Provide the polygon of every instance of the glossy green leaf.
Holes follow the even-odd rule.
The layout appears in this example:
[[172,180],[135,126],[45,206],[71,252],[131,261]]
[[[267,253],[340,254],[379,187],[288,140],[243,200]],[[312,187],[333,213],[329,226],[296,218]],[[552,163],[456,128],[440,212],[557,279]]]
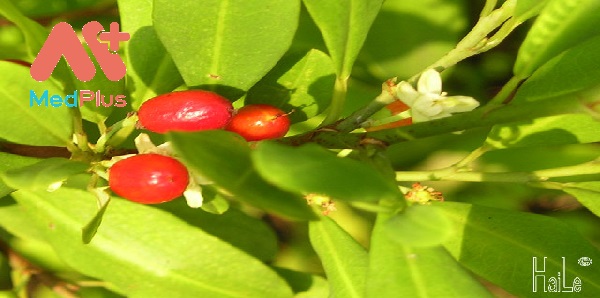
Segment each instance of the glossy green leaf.
[[522,22],[540,13],[540,12],[550,0],[517,0],[515,8],[513,17]]
[[330,285],[330,290],[332,295],[338,297],[364,297],[366,276],[366,272],[368,265],[368,255],[365,249],[334,221],[327,217],[322,217],[320,221],[309,222],[309,229],[310,241],[320,258]]
[[102,204],[98,209],[95,214],[92,218],[82,229],[82,242],[85,244],[89,244],[93,238],[96,234],[102,222],[102,220],[108,206],[109,206],[110,198],[104,202]]
[[568,193],[576,197],[578,201],[592,212],[597,216],[600,217],[600,182],[596,181],[586,182],[569,183],[563,190]]
[[39,159],[31,157],[28,157],[0,152],[0,198],[1,198],[10,193],[13,189],[8,186],[3,182],[2,177],[5,172],[9,170],[14,169],[25,167],[35,163],[39,161]]
[[284,191],[266,182],[255,170],[250,159],[250,149],[248,143],[236,134],[226,131],[212,130],[195,133],[171,133],[169,137],[176,152],[192,169],[238,199],[263,209],[296,219],[311,219],[316,216],[300,195]]
[[249,90],[245,100],[245,104],[254,104],[261,103],[273,105],[290,112],[289,117],[293,123],[303,121],[313,117],[322,112],[329,104],[332,94],[335,77],[333,66],[330,57],[318,50],[310,50],[304,57],[290,56],[283,58],[271,72]]
[[295,147],[291,147],[272,142],[261,142],[252,153],[252,158],[258,172],[267,180],[287,190],[305,194],[314,194],[325,195],[335,199],[354,201],[374,201],[385,198],[393,199],[402,195],[393,181],[386,179],[374,169],[356,160],[338,157],[331,152],[317,145],[311,144]]
[[352,67],[365,40],[368,32],[382,5],[383,0],[332,0],[328,1],[314,0],[304,0],[303,2],[314,21],[320,30],[334,64],[338,76],[344,78],[350,75]]
[[367,284],[367,298],[391,297],[493,297],[466,270],[456,262],[442,246],[429,247],[414,247],[403,245],[391,240],[386,230],[386,224],[391,215],[379,214],[372,234]]
[[588,115],[582,114],[569,114],[535,119],[531,121],[514,123],[494,126],[488,135],[486,143],[497,149],[512,147],[521,147],[545,145],[555,145],[585,143],[591,143],[600,141],[600,122]]
[[191,225],[197,227],[210,234],[228,243],[265,262],[272,261],[275,257],[278,247],[277,238],[273,229],[260,219],[252,217],[235,208],[231,208],[227,212],[218,215],[212,214],[191,208],[185,203],[185,200],[175,200],[158,205],[159,208],[182,219]]
[[522,84],[515,95],[513,102],[544,100],[550,98],[584,90],[600,84],[600,52],[597,50],[600,46],[600,35],[585,41],[555,57],[546,63],[532,74],[533,75]]
[[31,105],[30,98],[30,91],[33,90],[39,99],[47,89],[49,97],[56,95],[64,96],[61,91],[48,81],[38,82],[32,79],[27,67],[8,62],[0,61],[0,73],[5,74],[0,82],[0,110],[11,112],[4,113],[0,119],[0,137],[12,142],[30,145],[45,146],[64,146],[71,140],[72,128],[72,119],[68,108],[63,105],[59,107],[53,107],[49,99],[47,107],[43,103],[39,107],[35,101]]
[[416,205],[407,208],[402,212],[395,215],[382,225],[389,238],[403,245],[420,247],[427,246],[436,246],[441,244],[451,236],[453,231],[451,227],[451,223],[444,213],[438,207],[429,205]]
[[[578,265],[578,259],[584,257],[600,260],[600,251],[581,236],[570,226],[556,219],[540,215],[510,211],[461,203],[447,202],[439,205],[453,222],[457,235],[444,244],[453,257],[476,274],[518,296],[531,296],[533,287],[532,263],[535,259],[540,267],[545,257],[545,274],[546,280],[560,273],[566,285],[573,285],[574,278],[580,278],[582,285],[580,295],[591,297],[600,292],[600,272],[592,266],[587,267]],[[566,294],[555,293],[557,297],[572,297]],[[562,261],[563,256],[565,260],[564,269]]]
[[127,88],[131,97],[128,103],[136,111],[145,100],[170,91],[183,84],[183,80],[170,56],[157,36],[152,21],[153,0],[140,1],[134,0],[118,0],[119,9],[122,31],[130,33],[130,39],[125,46],[125,61],[127,68],[127,77],[128,81]]
[[166,0],[155,0],[153,16],[154,27],[158,36],[172,57],[187,85],[220,85],[247,90],[270,70],[289,48],[297,26],[300,7],[300,0],[281,1],[277,0],[236,0],[226,1],[214,0],[206,1]]
[[600,34],[600,18],[598,18],[598,11],[600,11],[600,2],[595,0],[551,0],[544,8],[529,31],[519,50],[514,67],[514,75],[523,79],[529,76],[538,68],[553,57],[565,50],[595,35]]
[[52,193],[21,191],[12,194],[37,220],[38,228],[43,231],[56,252],[71,266],[82,273],[108,282],[121,294],[132,297],[289,297],[292,293],[287,284],[265,265],[235,248],[170,214],[155,208],[115,198],[106,211],[103,222],[92,242],[86,245],[81,242],[81,227],[96,210],[96,198],[88,192],[63,188]]
[[89,164],[84,163],[62,158],[48,158],[31,165],[20,168],[12,169],[0,174],[5,183],[9,186],[15,189],[45,190],[53,183],[65,181],[69,176],[85,172],[89,168]]
[[24,208],[16,203],[12,197],[10,196],[0,199],[0,227],[16,237],[24,239],[32,239],[42,241],[44,236],[37,228]]

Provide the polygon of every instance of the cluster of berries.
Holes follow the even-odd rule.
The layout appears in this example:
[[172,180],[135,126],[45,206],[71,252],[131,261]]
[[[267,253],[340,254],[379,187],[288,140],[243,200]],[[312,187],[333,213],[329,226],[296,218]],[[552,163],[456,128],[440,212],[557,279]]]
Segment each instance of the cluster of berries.
[[[137,113],[140,126],[150,131],[158,133],[166,133],[170,131],[179,131],[190,132],[217,129],[223,129],[237,133],[248,141],[256,141],[283,137],[288,131],[290,124],[288,114],[273,106],[262,104],[247,105],[235,111],[230,101],[213,92],[198,90],[189,90],[167,93],[153,98],[143,103]],[[109,187],[118,195],[129,200],[146,204],[155,204],[172,200],[182,195],[189,185],[189,173],[185,166],[173,157],[154,153],[136,155],[117,161],[109,170]]]

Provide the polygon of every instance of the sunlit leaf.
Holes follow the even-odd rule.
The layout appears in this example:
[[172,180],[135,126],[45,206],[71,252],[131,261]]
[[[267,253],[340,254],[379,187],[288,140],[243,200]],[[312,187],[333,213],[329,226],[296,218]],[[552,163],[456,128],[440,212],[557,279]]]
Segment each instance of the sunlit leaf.
[[25,167],[12,169],[0,174],[5,183],[9,186],[15,189],[29,189],[46,190],[51,184],[66,180],[69,176],[85,172],[90,165],[85,163],[62,158],[47,158],[49,159],[44,159],[34,164],[29,165]]
[[[29,73],[29,68],[9,62],[0,61],[0,73],[5,74],[0,82],[0,110],[5,111],[0,119],[0,137],[12,142],[30,145],[44,146],[65,146],[71,140],[72,128],[72,118],[68,108],[63,104],[59,107],[53,107],[49,97],[54,95],[65,96],[51,81],[40,82],[34,81]],[[48,91],[48,107],[42,98],[44,91]],[[31,98],[31,92],[34,92],[41,105]]]
[[444,213],[440,209],[435,206],[416,205],[407,208],[402,212],[392,217],[385,223],[383,228],[389,237],[400,244],[419,247],[436,246],[441,244],[449,238],[452,234],[451,223]]
[[252,153],[252,158],[259,173],[267,180],[285,189],[305,194],[315,194],[328,196],[334,199],[353,201],[373,201],[385,198],[395,198],[402,195],[393,180],[386,179],[374,169],[358,161],[347,158],[341,158],[317,145],[306,145],[299,147],[291,147],[278,144],[274,142],[262,142]]
[[320,221],[310,222],[309,229],[310,241],[322,261],[327,277],[329,281],[332,293],[340,297],[364,297],[366,274],[368,263],[368,255],[365,249],[359,244],[333,220],[327,217],[323,217]]
[[585,41],[553,58],[538,69],[520,86],[513,101],[517,102],[522,101],[535,101],[542,100],[583,90],[600,84],[600,52],[596,50],[600,47],[600,35]]
[[[561,277],[567,285],[572,285],[575,277],[579,278],[582,283],[581,295],[588,296],[600,292],[600,271],[590,267],[578,266],[578,258],[585,257],[600,259],[600,251],[581,236],[570,226],[556,219],[545,216],[504,210],[461,203],[447,202],[439,205],[453,222],[457,235],[443,245],[461,264],[475,273],[518,296],[528,296],[532,294],[533,283],[532,274],[534,268],[532,267],[533,257],[537,258],[539,265],[545,258],[545,275],[547,279],[561,272],[565,272]],[[565,258],[565,267],[563,268],[562,258]]]
[[544,8],[529,31],[519,50],[514,67],[514,72],[517,77],[522,78],[526,78],[542,65],[553,57],[565,50],[595,35],[600,34],[600,18],[597,17],[600,6],[600,2],[595,0],[551,0]]
[[245,104],[269,104],[290,112],[289,117],[293,123],[306,120],[315,116],[323,111],[329,104],[332,94],[335,77],[331,59],[325,54],[317,50],[312,50],[302,57],[291,56],[283,58],[274,69],[249,90],[245,100]]
[[372,233],[367,285],[367,292],[366,297],[372,298],[385,297],[492,297],[474,277],[456,262],[442,246],[426,247],[413,247],[397,243],[389,237],[386,226],[391,215],[380,213]]
[[226,131],[212,130],[195,133],[171,133],[170,138],[176,153],[193,169],[198,173],[238,199],[272,212],[298,219],[312,219],[315,215],[300,195],[285,191],[270,184],[261,177],[253,167],[250,157],[250,149],[248,143],[236,134]]
[[103,222],[93,240],[88,245],[81,242],[81,227],[96,210],[96,198],[88,192],[63,188],[52,193],[21,191],[16,192],[12,195],[35,216],[38,226],[55,250],[68,264],[82,273],[109,282],[120,293],[130,297],[263,297],[289,297],[292,293],[286,283],[260,261],[249,256],[241,251],[168,213],[155,208],[120,199],[114,197],[104,216]]
[[122,31],[130,34],[130,39],[125,46],[125,62],[127,66],[127,73],[128,79],[127,88],[131,96],[128,103],[134,110],[138,109],[142,102],[157,95],[170,91],[184,83],[171,57],[166,51],[156,34],[152,21],[153,0],[147,0],[140,1],[134,0],[118,0]]
[[303,1],[315,23],[319,28],[335,66],[336,72],[339,77],[345,78],[349,76],[353,65],[359,52],[362,47],[371,26],[381,7],[383,0],[331,0],[327,1],[315,0],[305,0]]
[[596,181],[589,182],[585,182],[569,183],[563,190],[568,193],[576,197],[578,201],[596,215],[596,216],[600,217],[600,182]]
[[585,143],[591,143],[600,141],[600,122],[588,115],[582,114],[569,114],[556,116],[540,118],[530,121],[494,126],[488,136],[486,143],[496,148],[521,147],[545,145],[555,145]]
[[277,0],[238,0],[226,1],[214,0],[206,1],[166,0],[155,0],[153,16],[154,27],[158,36],[173,59],[187,85],[221,85],[243,90],[247,90],[270,70],[289,48],[297,26],[300,7],[300,0],[281,1]]

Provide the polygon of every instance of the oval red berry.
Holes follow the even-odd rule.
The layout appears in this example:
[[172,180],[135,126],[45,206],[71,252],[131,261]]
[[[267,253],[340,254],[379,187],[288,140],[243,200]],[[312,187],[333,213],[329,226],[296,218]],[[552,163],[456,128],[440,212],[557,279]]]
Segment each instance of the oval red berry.
[[229,121],[232,115],[233,108],[230,102],[226,99],[215,93],[201,90],[190,90],[186,91],[180,91],[163,94],[148,100],[142,104],[138,112],[139,122],[147,130],[159,133],[165,133],[169,131],[197,131],[223,128]]
[[109,170],[109,185],[113,192],[120,196],[129,200],[145,204],[154,204],[161,203],[172,200],[182,195],[187,187],[189,180],[188,172],[185,166],[174,158],[157,154],[140,154],[116,162]]
[[290,123],[287,113],[273,106],[262,104],[246,105],[238,110],[225,129],[237,133],[243,137],[248,141],[254,141],[279,138],[285,136],[289,129]]

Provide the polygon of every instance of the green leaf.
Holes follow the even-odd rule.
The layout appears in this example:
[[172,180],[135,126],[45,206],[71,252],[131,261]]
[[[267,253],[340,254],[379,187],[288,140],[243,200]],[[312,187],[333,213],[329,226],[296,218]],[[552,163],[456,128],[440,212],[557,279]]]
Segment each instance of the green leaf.
[[433,247],[413,247],[400,244],[389,238],[386,225],[391,216],[380,213],[372,233],[366,296],[375,298],[386,297],[493,297],[466,270],[455,261],[445,249],[439,246]]
[[568,94],[590,88],[600,84],[600,52],[597,50],[600,46],[600,34],[572,48],[553,58],[533,73],[533,75],[522,84],[515,95],[513,102],[526,101],[530,102],[537,101]]
[[303,0],[304,3],[311,16],[320,30],[335,66],[336,72],[339,77],[346,78],[350,75],[352,67],[365,40],[368,32],[382,5],[383,0],[331,0],[327,1],[315,0]]
[[75,174],[83,173],[89,168],[89,164],[84,163],[63,158],[48,158],[31,165],[25,167],[13,169],[0,174],[5,183],[12,188],[17,189],[46,190],[51,184],[64,181],[69,177]]
[[287,284],[270,269],[260,262],[217,238],[212,236],[174,216],[158,209],[113,197],[110,207],[106,211],[103,222],[92,242],[86,245],[81,242],[81,227],[96,209],[96,198],[88,192],[63,188],[52,193],[23,191],[14,192],[13,196],[37,219],[38,228],[44,232],[57,253],[71,266],[83,274],[108,282],[121,294],[133,297],[288,297],[292,294]]
[[600,182],[596,181],[592,182],[586,182],[568,183],[566,187],[562,189],[568,193],[576,197],[578,201],[593,213],[600,218]]
[[[592,266],[588,267],[579,266],[577,262],[580,257],[589,257],[593,259],[600,259],[600,251],[581,236],[570,226],[556,219],[540,215],[510,211],[461,203],[447,202],[439,205],[453,222],[457,235],[443,245],[459,262],[476,274],[518,296],[531,296],[533,287],[532,274],[532,262],[536,256],[539,267],[546,257],[545,266],[546,280],[560,272],[562,281],[571,286],[575,277],[581,279],[582,285],[581,296],[589,296],[600,291],[600,272]],[[555,292],[557,297],[572,297],[566,294],[562,296]],[[563,256],[566,262],[564,272],[562,261]]]
[[366,270],[368,266],[368,255],[365,249],[334,221],[327,217],[322,217],[320,221],[309,222],[309,234],[311,243],[319,256],[330,284],[330,290],[332,295],[338,297],[363,297],[365,289],[366,274]]
[[244,251],[252,256],[265,262],[269,262],[274,259],[278,249],[277,238],[273,229],[261,220],[250,216],[233,207],[223,214],[217,215],[204,212],[189,207],[184,200],[174,200],[169,202],[158,205],[157,207],[168,212],[178,217],[193,226],[197,227],[210,234]]
[[0,82],[0,110],[9,112],[0,117],[0,137],[12,142],[29,145],[46,146],[65,146],[71,140],[72,130],[72,119],[67,106],[52,107],[51,104],[38,106],[34,99],[33,106],[30,106],[30,90],[34,91],[39,99],[47,89],[49,97],[53,95],[65,96],[50,81],[40,82],[34,81],[29,74],[29,68],[9,62],[0,61],[0,73],[5,74]]
[[494,126],[488,135],[486,143],[497,149],[512,147],[523,147],[545,145],[555,145],[585,143],[591,143],[600,141],[600,122],[589,115],[581,114],[568,114],[556,116],[540,118],[529,121]]
[[292,56],[284,57],[271,72],[249,90],[245,100],[246,104],[264,103],[279,107],[285,111],[291,111],[289,117],[293,123],[304,121],[321,113],[329,104],[332,94],[335,78],[334,71],[331,60],[326,54],[317,50],[311,50],[302,57]]
[[238,0],[222,1],[218,0],[202,1],[170,0],[155,0],[153,18],[156,33],[172,57],[187,85],[191,86],[202,85],[221,85],[243,90],[247,90],[258,81],[274,66],[290,46],[297,26],[300,8],[300,0],[281,1],[277,0]]
[[29,216],[29,215],[23,207],[15,202],[12,197],[8,196],[0,199],[0,227],[16,237],[23,239],[31,239],[41,241],[44,239],[44,235],[37,228]]
[[127,87],[131,98],[128,103],[134,110],[138,110],[141,103],[157,95],[168,92],[183,84],[183,80],[170,56],[159,39],[152,24],[153,0],[118,0],[119,10],[123,32],[128,32],[131,37],[125,48],[125,61],[127,68],[128,82]]
[[275,267],[274,270],[282,277],[286,280],[296,294],[293,298],[324,298],[329,297],[329,287],[327,281],[323,277],[303,272],[295,271],[288,269]]
[[452,234],[451,222],[441,210],[435,206],[427,205],[416,205],[407,208],[402,212],[394,216],[384,223],[383,228],[389,237],[400,244],[419,247],[428,246],[436,246],[441,244],[447,240]]
[[39,159],[31,157],[28,157],[0,152],[0,199],[14,190],[8,186],[3,182],[2,177],[4,172],[14,169],[16,169],[31,165],[39,161]]
[[[48,36],[48,32],[41,25],[26,17],[16,8],[11,0],[0,0],[0,14],[13,23],[22,31],[26,41],[29,54],[32,59],[38,54]],[[7,73],[3,71],[2,73]]]
[[96,234],[102,222],[103,217],[109,204],[110,198],[104,202],[102,204],[98,209],[93,217],[82,229],[82,242],[85,244],[89,244],[93,238]]
[[540,12],[550,0],[518,0],[515,8],[513,17],[522,22],[540,13]]
[[596,0],[551,0],[544,8],[529,31],[519,50],[514,67],[514,75],[523,79],[528,77],[538,68],[553,57],[565,50],[591,37],[600,33],[600,18],[597,17],[600,6],[600,2]]
[[374,201],[385,198],[394,199],[402,195],[393,181],[384,177],[374,169],[356,160],[338,157],[331,152],[317,145],[309,144],[298,147],[291,147],[268,141],[260,143],[252,153],[252,158],[258,172],[267,180],[284,189],[304,194],[315,194],[328,196],[334,199],[353,201]]
[[194,133],[172,133],[168,135],[177,154],[195,171],[238,199],[263,209],[296,219],[314,219],[315,215],[300,195],[284,191],[268,183],[259,176],[252,164],[250,157],[250,149],[248,143],[236,134],[226,131],[213,130]]

